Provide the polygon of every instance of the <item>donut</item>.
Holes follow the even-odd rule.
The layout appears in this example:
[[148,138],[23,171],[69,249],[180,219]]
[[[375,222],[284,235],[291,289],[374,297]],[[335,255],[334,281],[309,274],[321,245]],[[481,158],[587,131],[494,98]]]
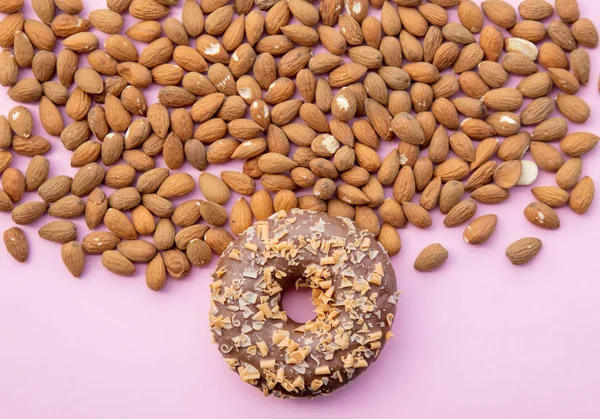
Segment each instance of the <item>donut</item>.
[[[281,211],[249,228],[225,250],[214,272],[211,286],[210,325],[214,340],[230,368],[237,372],[242,380],[262,390],[265,395],[273,394],[278,397],[311,397],[328,394],[355,379],[377,359],[387,340],[392,336],[391,329],[396,310],[397,293],[395,274],[387,253],[371,233],[357,230],[352,220],[312,211],[293,210],[289,213]],[[305,323],[299,323],[288,317],[281,305],[282,297],[291,286],[311,288],[315,318]]]

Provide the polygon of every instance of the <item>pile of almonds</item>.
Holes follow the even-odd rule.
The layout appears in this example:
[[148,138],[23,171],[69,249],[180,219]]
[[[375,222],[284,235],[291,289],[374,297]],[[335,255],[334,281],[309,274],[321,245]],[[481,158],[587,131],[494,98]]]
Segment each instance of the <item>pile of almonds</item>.
[[[352,218],[359,228],[371,231],[392,256],[399,252],[402,244],[397,230],[410,224],[423,229],[432,225],[430,212],[439,206],[448,228],[465,224],[476,215],[477,203],[494,204],[508,200],[511,188],[535,183],[539,169],[556,173],[556,185],[532,187],[535,200],[523,210],[528,221],[544,229],[558,229],[560,222],[554,208],[567,205],[579,215],[589,208],[595,191],[591,178],[582,176],[582,157],[597,145],[598,136],[583,132],[568,133],[569,123],[582,124],[590,117],[590,106],[576,94],[590,79],[590,58],[586,49],[598,46],[598,33],[592,21],[581,17],[577,0],[524,0],[517,9],[502,0],[484,0],[481,6],[470,0],[320,0],[234,0],[185,0],[179,19],[168,15],[179,0],[107,0],[107,9],[94,10],[84,19],[82,0],[30,0],[37,17],[25,18],[21,11],[25,0],[2,0],[0,30],[0,81],[13,101],[39,105],[40,124],[49,136],[60,137],[63,147],[72,152],[71,165],[79,169],[73,177],[61,175],[49,178],[50,162],[44,156],[56,142],[33,134],[34,120],[28,108],[18,105],[0,120],[0,211],[10,211],[15,225],[30,225],[47,214],[55,219],[38,230],[42,238],[62,244],[62,259],[74,277],[82,274],[86,255],[101,254],[103,266],[119,275],[133,275],[138,263],[145,264],[148,288],[160,290],[168,277],[184,278],[194,266],[204,266],[252,223],[276,212],[297,207]],[[489,213],[474,219],[464,230],[465,242],[476,245],[488,240],[496,228],[497,216]],[[507,256],[514,265],[531,261],[542,245],[537,238],[524,238],[507,247]],[[29,248],[23,229],[14,226],[3,234],[7,249],[18,261],[26,262]],[[436,243],[423,250],[414,267],[426,272],[443,264],[449,253]],[[222,171],[219,177],[205,171],[206,167],[233,160],[243,162],[243,171]],[[10,166],[14,154],[31,157],[25,172]],[[69,220],[83,215],[90,231],[80,240],[76,225]],[[161,86],[156,103],[149,105],[144,90],[153,84]],[[377,151],[381,140],[398,144],[382,159]],[[125,29],[122,14],[127,12],[139,22]],[[199,188],[205,199],[179,200]],[[447,9],[458,7],[458,21],[450,23]],[[241,196],[228,212],[225,206],[233,192]],[[21,204],[25,193],[36,193],[40,197]],[[505,87],[513,78],[519,81],[517,88]],[[393,198],[385,199],[385,187],[391,187]],[[31,67],[32,78],[20,73]],[[522,160],[528,150],[533,160]],[[556,108],[562,117],[550,117]]]

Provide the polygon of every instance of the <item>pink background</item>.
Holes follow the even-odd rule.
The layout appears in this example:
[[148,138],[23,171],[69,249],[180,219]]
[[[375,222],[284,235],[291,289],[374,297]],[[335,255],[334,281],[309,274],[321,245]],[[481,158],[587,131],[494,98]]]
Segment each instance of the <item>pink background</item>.
[[[394,331],[397,335],[366,375],[329,397],[309,401],[266,398],[231,373],[210,341],[207,318],[211,266],[194,270],[191,276],[181,281],[170,280],[159,294],[146,289],[142,266],[135,278],[120,278],[104,271],[98,257],[89,257],[83,279],[75,280],[67,273],[60,259],[60,247],[37,238],[37,230],[48,218],[24,229],[32,245],[29,263],[22,266],[0,251],[0,418],[163,418],[232,417],[238,414],[247,419],[275,417],[290,419],[310,417],[376,417],[468,419],[560,419],[564,418],[593,419],[600,417],[600,327],[600,286],[597,239],[600,234],[597,202],[585,216],[576,216],[567,208],[559,209],[562,225],[558,231],[548,232],[529,225],[521,211],[533,198],[528,187],[512,189],[510,201],[495,207],[479,206],[478,215],[492,212],[499,215],[498,231],[487,244],[474,248],[462,242],[462,228],[444,229],[440,213],[434,212],[434,227],[424,232],[411,227],[401,231],[404,249],[394,260],[401,295]],[[526,267],[512,267],[503,254],[507,245],[516,239],[533,234],[545,242],[539,258]],[[420,249],[433,242],[442,242],[450,252],[449,262],[439,271],[420,275],[411,266]],[[54,138],[55,147],[48,156],[52,164],[51,176],[76,173],[68,164],[69,155]],[[594,51],[592,81],[581,93],[593,106],[600,103],[596,87],[600,58]],[[597,149],[584,160],[584,173],[600,180],[600,158]],[[592,0],[580,0],[582,14],[600,23],[600,12]],[[102,0],[87,0],[84,15],[94,7],[105,7]],[[598,133],[600,122],[594,117],[583,129]],[[12,226],[9,214],[0,214],[0,230]],[[2,99],[0,113],[5,115],[14,104]],[[536,184],[553,184],[553,177],[545,173]],[[24,170],[28,160],[19,157],[13,165]],[[39,122],[35,130],[43,135]],[[154,93],[146,95],[152,103]],[[38,198],[28,193],[27,200]],[[222,167],[210,168],[217,173]]]

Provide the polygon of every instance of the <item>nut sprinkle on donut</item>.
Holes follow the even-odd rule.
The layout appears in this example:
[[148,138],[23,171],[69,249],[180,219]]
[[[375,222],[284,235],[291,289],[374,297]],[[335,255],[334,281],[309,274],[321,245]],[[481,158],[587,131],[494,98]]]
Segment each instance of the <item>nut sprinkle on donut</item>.
[[[210,320],[213,336],[228,364],[246,382],[262,389],[265,395],[273,394],[279,397],[309,397],[330,393],[354,379],[376,360],[387,340],[392,336],[391,327],[395,316],[397,296],[395,274],[386,252],[371,233],[358,230],[350,219],[294,209],[290,214],[281,211],[251,227],[225,251],[213,275]],[[311,288],[315,318],[303,324],[290,319],[281,306],[282,296],[291,286]]]

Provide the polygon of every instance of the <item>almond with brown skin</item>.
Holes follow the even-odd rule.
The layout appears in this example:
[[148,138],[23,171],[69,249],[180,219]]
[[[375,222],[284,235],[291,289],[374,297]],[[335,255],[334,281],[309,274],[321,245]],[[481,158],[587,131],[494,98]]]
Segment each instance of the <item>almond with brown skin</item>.
[[115,249],[120,241],[120,240],[116,235],[111,232],[101,231],[97,231],[87,234],[89,235],[85,236],[82,242],[82,247],[85,253],[92,254],[100,254],[107,250]]
[[438,268],[444,264],[448,258],[448,252],[440,243],[436,243],[426,247],[426,248],[421,251],[414,263],[414,267],[417,271],[424,272],[429,272],[434,270]]
[[26,237],[24,233],[20,228],[16,227],[12,227],[5,231],[3,235],[4,244],[9,254],[17,261],[24,264],[27,260],[29,255],[29,246]]
[[590,106],[581,98],[576,96],[564,94],[560,93],[557,98],[557,108],[566,118],[575,123],[585,123],[590,116],[591,112]]
[[120,14],[109,9],[99,9],[91,11],[89,15],[89,19],[92,25],[102,32],[109,34],[116,34],[120,32],[123,25],[123,19]]
[[130,261],[136,263],[147,263],[151,261],[154,257],[156,253],[156,247],[151,243],[147,241],[141,240],[125,240],[120,243],[117,247],[118,251]]
[[538,166],[543,170],[555,172],[563,165],[564,159],[561,153],[549,144],[535,141],[531,143],[531,155]]
[[12,86],[17,83],[18,77],[19,67],[17,63],[16,59],[12,52],[8,50],[3,50],[5,51],[0,52],[0,85],[7,87]]
[[523,19],[538,20],[542,20],[548,17],[553,14],[554,10],[553,6],[545,0],[524,0],[519,6],[519,13]]
[[221,255],[233,240],[228,231],[222,228],[214,227],[209,229],[205,235],[204,240],[210,247],[215,254]]
[[432,224],[431,216],[428,211],[419,205],[409,202],[402,202],[402,208],[404,213],[408,221],[416,227],[424,229],[425,228],[429,228]]
[[446,214],[450,212],[454,206],[461,202],[464,192],[464,187],[463,183],[455,180],[451,180],[445,184],[441,189],[439,198],[439,202],[440,210],[442,214]]
[[551,186],[541,186],[532,188],[532,192],[535,197],[540,201],[554,208],[560,207],[566,204],[569,200],[569,193],[562,189],[557,187]]
[[401,248],[401,241],[400,236],[397,231],[394,227],[388,224],[384,223],[381,227],[377,239],[386,250],[389,256],[395,256],[400,252]]
[[13,86],[8,90],[8,96],[13,100],[17,102],[25,103],[29,103],[37,101],[41,96],[43,92],[42,86],[40,84],[36,79],[32,78],[25,78],[20,80]]
[[48,214],[54,217],[61,218],[74,218],[78,217],[83,214],[85,209],[85,205],[82,199],[76,196],[66,196],[53,203],[48,210]]
[[422,193],[420,198],[419,203],[422,207],[429,211],[433,209],[438,204],[439,200],[440,193],[442,188],[442,182],[439,177],[435,177],[434,179],[430,181],[424,189]]
[[117,275],[124,276],[130,276],[134,275],[136,270],[135,265],[119,252],[114,250],[108,250],[102,253],[101,261],[103,266],[108,270],[113,273]]
[[487,0],[482,2],[481,6],[484,13],[494,24],[507,29],[513,27],[515,24],[517,19],[516,12],[513,6],[502,0]]
[[490,184],[479,187],[472,192],[470,196],[477,201],[481,203],[488,204],[496,204],[507,200],[510,196],[509,190],[502,188],[498,185],[494,184]]
[[581,132],[576,132],[568,135],[561,141],[560,146],[561,150],[568,156],[573,157],[578,157],[583,155],[595,148],[599,140],[597,136],[591,133]]
[[398,113],[393,119],[390,125],[396,136],[398,136],[401,140],[410,144],[419,145],[424,143],[424,133],[422,127],[414,117],[407,113]]
[[247,175],[243,173],[234,171],[223,171],[220,176],[227,186],[234,191],[243,195],[252,195],[255,191],[256,188],[254,179]]
[[556,176],[556,181],[558,186],[563,189],[566,190],[572,189],[579,181],[582,173],[582,166],[583,162],[581,158],[576,157],[570,159],[566,161],[562,167],[557,171]]
[[482,244],[489,240],[495,231],[497,224],[497,216],[493,214],[488,214],[477,218],[468,225],[463,234],[463,238],[466,243],[476,245]]
[[558,216],[552,208],[546,204],[539,202],[533,202],[525,208],[524,213],[526,219],[533,224],[546,229],[553,230],[560,227],[560,221]]
[[513,265],[523,265],[529,262],[538,254],[542,247],[541,239],[529,237],[527,238],[519,239],[511,244],[507,249],[505,254]]
[[13,208],[13,204],[10,198],[4,191],[0,189],[0,211],[5,212],[11,211]]
[[400,171],[393,185],[393,194],[395,199],[400,203],[405,202],[410,202],[414,195],[416,190],[415,177],[412,168],[409,166],[404,166]]
[[179,279],[183,278],[189,274],[191,267],[190,260],[187,258],[186,254],[178,249],[172,249],[163,252],[164,261],[167,271],[171,277],[175,279]]
[[493,179],[495,183],[499,186],[504,189],[509,189],[516,185],[519,180],[521,176],[522,170],[522,163],[518,160],[511,160],[501,163],[495,170]]
[[502,34],[499,29],[493,26],[487,26],[482,30],[479,43],[483,50],[485,59],[492,61],[498,61],[503,50],[504,46],[504,38]]
[[583,214],[588,211],[592,204],[595,192],[594,184],[592,178],[588,176],[585,176],[577,183],[571,192],[569,201],[569,205],[572,210],[578,214]]
[[55,202],[61,198],[67,195],[71,190],[72,182],[72,178],[62,175],[46,180],[39,186],[38,191],[39,196],[46,202],[49,203]]
[[51,241],[59,243],[66,243],[73,241],[77,239],[77,227],[71,222],[62,220],[58,220],[49,223],[42,227],[38,232],[41,238]]
[[590,74],[590,57],[586,50],[579,47],[570,54],[570,64],[571,70],[576,77],[580,83],[585,85],[588,83]]
[[212,258],[212,249],[205,241],[196,239],[191,241],[187,247],[186,251],[186,255],[192,265],[200,267],[208,264]]
[[45,158],[41,156],[35,156],[30,161],[25,173],[26,189],[28,191],[34,191],[38,189],[47,179],[49,173],[50,167],[49,161]]
[[477,206],[475,202],[471,199],[467,199],[462,201],[456,205],[449,211],[444,220],[444,225],[449,228],[457,226],[462,224],[472,218],[475,214],[477,210]]
[[209,200],[220,204],[224,204],[229,200],[230,196],[230,191],[226,184],[222,180],[215,176],[207,172],[205,172],[200,175],[198,183],[201,190],[205,198]]
[[19,202],[22,198],[26,190],[26,181],[25,177],[21,171],[15,168],[7,168],[2,174],[2,186],[5,192],[11,199],[13,203]]
[[434,176],[439,176],[443,181],[456,180],[461,180],[469,175],[470,171],[468,163],[463,160],[459,158],[450,158],[436,167],[434,171]]
[[48,206],[45,202],[31,201],[18,206],[13,209],[11,215],[13,222],[19,225],[28,225],[33,223],[42,217],[47,212]]
[[82,245],[75,241],[71,241],[62,245],[61,252],[61,257],[64,264],[72,275],[77,278],[80,277],[83,272],[85,264],[85,253]]
[[540,124],[547,120],[555,108],[555,101],[549,97],[541,97],[534,100],[527,105],[520,114],[521,122],[522,125],[535,125]]
[[559,16],[563,22],[568,23],[573,23],[577,21],[580,16],[580,12],[577,0],[556,0],[556,11]]

